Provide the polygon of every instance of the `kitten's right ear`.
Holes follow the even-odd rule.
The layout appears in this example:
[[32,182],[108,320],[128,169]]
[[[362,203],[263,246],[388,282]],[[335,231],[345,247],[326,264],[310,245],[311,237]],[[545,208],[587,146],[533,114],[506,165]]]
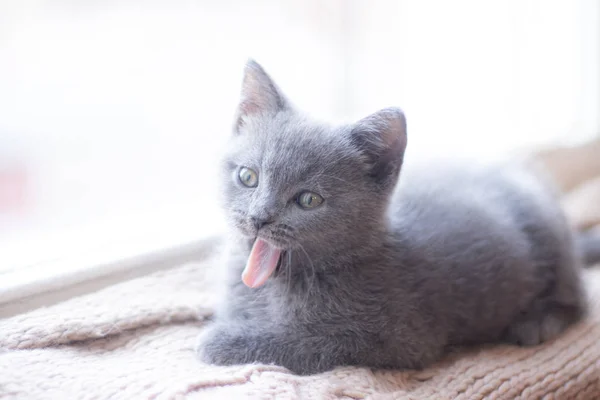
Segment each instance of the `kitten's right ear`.
[[264,70],[256,61],[249,59],[246,64],[245,68],[240,101],[238,106],[234,130],[238,132],[240,127],[244,125],[245,120],[249,117],[262,114],[269,114],[273,115],[282,110],[288,107],[287,101],[280,90],[274,82]]
[[395,184],[402,164],[407,143],[406,120],[402,111],[397,108],[388,108],[379,111],[361,120],[354,125],[351,131],[351,141],[362,153],[370,170],[369,174],[379,183],[385,186],[391,183]]

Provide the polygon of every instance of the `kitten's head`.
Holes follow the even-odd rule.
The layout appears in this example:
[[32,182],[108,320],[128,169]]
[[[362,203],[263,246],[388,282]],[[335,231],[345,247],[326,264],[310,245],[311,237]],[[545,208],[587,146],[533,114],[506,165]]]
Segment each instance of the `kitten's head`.
[[260,238],[282,251],[301,248],[313,251],[343,249],[361,242],[361,237],[382,224],[388,201],[398,177],[406,145],[406,129],[405,118],[399,109],[391,108],[382,110],[351,125],[332,127],[311,121],[296,111],[260,65],[251,60],[246,66],[241,98],[224,165],[225,206],[228,217],[238,233],[249,239]]

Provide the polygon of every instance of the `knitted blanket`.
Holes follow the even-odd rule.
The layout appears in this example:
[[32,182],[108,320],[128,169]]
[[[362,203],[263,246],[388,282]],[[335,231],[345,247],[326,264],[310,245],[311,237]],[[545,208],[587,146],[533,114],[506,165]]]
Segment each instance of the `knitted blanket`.
[[600,271],[587,271],[585,277],[592,301],[591,316],[555,340],[535,348],[524,348],[502,345],[466,349],[448,356],[437,364],[423,371],[397,371],[347,367],[308,377],[296,376],[278,366],[256,365],[221,367],[203,365],[196,358],[194,352],[195,341],[210,315],[216,297],[211,270],[220,264],[213,259],[203,263],[185,266],[127,282],[53,306],[0,321],[0,399],[234,399],[247,398],[270,399],[540,399],[598,399],[600,394]]

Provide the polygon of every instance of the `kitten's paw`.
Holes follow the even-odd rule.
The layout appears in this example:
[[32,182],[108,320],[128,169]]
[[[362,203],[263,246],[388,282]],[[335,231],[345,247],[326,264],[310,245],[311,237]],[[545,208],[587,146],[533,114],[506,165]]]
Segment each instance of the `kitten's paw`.
[[214,330],[211,326],[203,330],[197,338],[195,347],[194,349],[197,356],[201,361],[207,363],[212,363],[208,359],[208,357],[206,349],[210,347],[211,345],[213,333],[211,332]]
[[203,363],[218,365],[234,365],[243,364],[248,362],[246,355],[247,349],[245,343],[245,338],[242,336],[235,336],[225,330],[215,326],[210,326],[203,331],[199,336],[197,341],[195,350],[198,357]]
[[508,333],[508,339],[513,343],[523,346],[534,346],[554,338],[559,335],[571,325],[576,319],[574,312],[570,312],[567,310],[555,309],[544,312],[538,312],[534,311],[522,314],[509,328]]
[[541,342],[540,337],[540,321],[521,318],[514,322],[509,328],[507,338],[511,343],[522,346],[533,346],[537,345]]

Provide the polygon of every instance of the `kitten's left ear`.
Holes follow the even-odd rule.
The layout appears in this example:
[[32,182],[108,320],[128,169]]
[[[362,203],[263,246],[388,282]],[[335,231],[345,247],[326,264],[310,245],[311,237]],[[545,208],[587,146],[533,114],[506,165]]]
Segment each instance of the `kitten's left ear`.
[[404,159],[404,154],[407,143],[406,120],[402,111],[397,108],[385,108],[359,121],[351,129],[351,141],[364,155],[369,168],[369,174],[380,184],[395,183]]
[[282,110],[288,108],[288,102],[278,87],[261,66],[255,61],[251,59],[247,61],[245,68],[240,101],[237,112],[235,127],[236,132],[243,124],[246,118],[254,115],[267,114],[273,115]]

